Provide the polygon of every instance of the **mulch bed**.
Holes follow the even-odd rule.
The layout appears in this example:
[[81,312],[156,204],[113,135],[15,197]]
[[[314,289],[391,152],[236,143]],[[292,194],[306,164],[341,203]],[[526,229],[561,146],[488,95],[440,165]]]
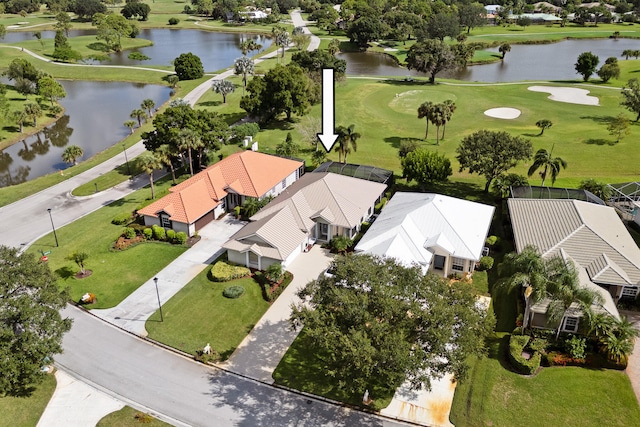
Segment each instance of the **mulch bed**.
[[82,279],[88,277],[92,275],[92,270],[86,269],[85,269],[84,273],[80,272],[79,272],[74,275],[76,279]]

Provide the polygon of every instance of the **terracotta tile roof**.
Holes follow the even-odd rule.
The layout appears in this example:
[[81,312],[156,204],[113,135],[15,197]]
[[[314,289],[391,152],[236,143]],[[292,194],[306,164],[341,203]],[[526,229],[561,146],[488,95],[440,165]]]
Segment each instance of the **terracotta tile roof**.
[[157,216],[159,212],[165,212],[170,215],[170,220],[186,223],[192,223],[205,214],[215,208],[228,193],[226,189],[231,189],[238,194],[250,197],[261,197],[292,173],[303,166],[302,162],[282,158],[262,153],[250,151],[245,151],[228,156],[228,157],[170,189],[170,194],[162,198],[139,211],[141,215]]

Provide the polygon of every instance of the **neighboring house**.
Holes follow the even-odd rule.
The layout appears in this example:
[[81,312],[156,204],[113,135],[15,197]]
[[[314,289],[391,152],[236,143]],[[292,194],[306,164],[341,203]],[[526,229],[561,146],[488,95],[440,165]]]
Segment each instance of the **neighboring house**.
[[231,155],[181,183],[169,189],[170,194],[139,210],[138,214],[143,215],[145,225],[150,226],[155,224],[178,231],[183,231],[190,236],[205,225],[236,206],[241,205],[247,197],[262,199],[269,196],[276,196],[293,183],[304,173],[304,162],[297,161],[252,151],[244,151]]
[[426,272],[432,270],[444,276],[454,273],[472,273],[476,263],[481,257],[495,208],[491,206],[438,194],[397,192],[386,205],[378,217],[356,246],[355,251],[393,258],[407,266],[417,264]]
[[256,269],[263,270],[273,263],[279,262],[285,267],[291,263],[296,256],[316,241],[328,243],[334,236],[343,235],[353,239],[360,229],[362,222],[370,218],[374,211],[375,205],[381,198],[387,185],[330,173],[314,173],[305,175],[284,191],[256,214],[250,218],[250,222],[235,234],[222,247],[227,249],[229,261]]
[[[613,208],[577,200],[555,200],[509,199],[508,204],[516,249],[519,253],[526,245],[536,246],[544,258],[560,256],[575,263],[581,285],[597,292],[602,298],[602,304],[591,307],[596,311],[605,312],[618,319],[619,314],[615,304],[621,299],[634,299],[638,294],[640,283],[640,250]],[[546,299],[530,305],[527,297],[527,304],[523,326],[546,327],[545,309],[550,302]],[[574,303],[562,321],[561,331],[577,332],[582,311]]]
[[532,23],[548,23],[561,22],[562,20],[561,18],[552,14],[544,13],[524,13],[517,15],[510,15],[509,18],[510,21],[515,22],[519,18],[529,18]]

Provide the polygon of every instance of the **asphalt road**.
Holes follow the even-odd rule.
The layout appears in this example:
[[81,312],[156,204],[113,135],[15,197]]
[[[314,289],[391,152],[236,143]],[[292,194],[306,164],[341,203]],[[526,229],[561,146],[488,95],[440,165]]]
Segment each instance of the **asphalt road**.
[[199,364],[128,334],[99,319],[85,313],[72,305],[63,310],[63,316],[74,318],[73,328],[63,337],[64,353],[55,357],[56,366],[118,398],[147,410],[176,425],[203,426],[346,426],[390,427],[407,425],[303,396]]

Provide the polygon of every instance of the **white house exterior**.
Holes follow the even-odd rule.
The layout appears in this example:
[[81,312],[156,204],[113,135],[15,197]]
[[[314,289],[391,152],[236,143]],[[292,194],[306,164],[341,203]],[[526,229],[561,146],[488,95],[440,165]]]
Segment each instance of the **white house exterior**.
[[406,265],[419,265],[424,272],[434,271],[444,276],[454,273],[472,273],[476,263],[481,257],[488,231],[493,217],[494,207],[478,203],[437,194],[398,192],[391,198],[378,217],[356,246],[355,251],[394,258]]

